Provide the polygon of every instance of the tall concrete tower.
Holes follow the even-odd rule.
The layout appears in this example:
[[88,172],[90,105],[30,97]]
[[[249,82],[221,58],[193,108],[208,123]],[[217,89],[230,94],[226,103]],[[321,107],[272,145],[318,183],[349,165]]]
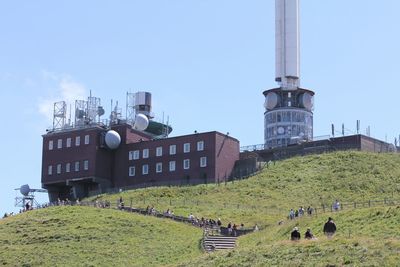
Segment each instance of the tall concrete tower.
[[276,18],[275,24],[276,28],[275,36],[276,46],[276,76],[275,80],[280,87],[264,91],[265,101],[264,126],[264,134],[265,144],[267,148],[275,148],[313,139],[313,118],[314,92],[308,89],[300,88],[300,50],[299,21],[299,0],[275,0]]

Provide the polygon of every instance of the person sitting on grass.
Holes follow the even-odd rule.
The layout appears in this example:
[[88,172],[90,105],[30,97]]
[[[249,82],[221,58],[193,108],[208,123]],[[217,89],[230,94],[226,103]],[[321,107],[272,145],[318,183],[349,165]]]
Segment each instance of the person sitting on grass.
[[316,239],[312,233],[311,234],[311,229],[309,228],[307,228],[307,231],[305,233],[305,239],[312,240],[312,239]]
[[332,218],[330,216],[325,224],[323,230],[324,234],[329,238],[331,238],[335,233],[337,229],[335,223],[334,223]]
[[293,231],[291,233],[291,239],[292,241],[296,241],[300,240],[301,237],[300,234],[298,227],[294,227]]

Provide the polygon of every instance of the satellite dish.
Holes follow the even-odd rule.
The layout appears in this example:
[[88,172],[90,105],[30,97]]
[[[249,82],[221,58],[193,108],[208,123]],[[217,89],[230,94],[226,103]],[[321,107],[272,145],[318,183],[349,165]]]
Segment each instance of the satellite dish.
[[305,93],[300,96],[300,102],[301,106],[308,110],[312,110],[314,104],[314,100],[312,95],[308,93]]
[[149,124],[149,120],[147,116],[143,114],[138,114],[135,119],[135,121],[133,127],[134,129],[142,131],[146,130]]
[[30,192],[30,188],[28,184],[24,184],[26,185],[22,185],[20,188],[20,193],[24,196],[28,196]]
[[276,93],[272,92],[271,92],[267,94],[266,99],[264,105],[265,108],[269,110],[271,110],[275,108],[277,106],[278,102],[278,95]]
[[117,131],[111,130],[110,130],[106,133],[105,138],[105,142],[108,148],[112,149],[113,150],[118,148],[121,142],[121,138]]

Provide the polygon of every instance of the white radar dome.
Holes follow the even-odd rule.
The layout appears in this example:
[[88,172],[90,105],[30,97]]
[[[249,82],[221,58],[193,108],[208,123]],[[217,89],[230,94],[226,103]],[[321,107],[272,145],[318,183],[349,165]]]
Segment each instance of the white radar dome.
[[142,131],[146,130],[149,124],[149,120],[147,116],[143,114],[137,114],[135,120],[133,127],[134,129]]
[[277,106],[278,102],[278,95],[276,93],[272,92],[271,92],[267,94],[264,106],[266,109],[271,110],[275,108]]
[[117,131],[111,130],[110,130],[106,133],[105,138],[105,142],[108,147],[108,148],[113,149],[117,149],[119,146],[121,142],[121,138]]
[[26,185],[22,185],[20,188],[20,193],[25,196],[29,195],[30,191],[30,188],[28,184],[24,184]]

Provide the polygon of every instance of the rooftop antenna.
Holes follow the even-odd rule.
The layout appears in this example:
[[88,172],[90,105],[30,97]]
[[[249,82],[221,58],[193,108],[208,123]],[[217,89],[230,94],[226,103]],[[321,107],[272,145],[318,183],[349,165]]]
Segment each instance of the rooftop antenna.
[[127,92],[126,99],[126,117],[127,123],[133,125],[133,124],[135,120],[136,113],[135,104],[135,93]]
[[59,130],[63,129],[65,125],[66,115],[67,110],[66,107],[66,102],[64,101],[59,101],[61,102],[56,102],[54,103],[53,116],[53,130]]
[[18,190],[22,196],[17,196],[15,199],[15,207],[23,207],[23,208],[27,207],[27,203],[32,208],[36,206],[36,207],[40,205],[38,203],[35,199],[35,193],[38,192],[43,193],[47,193],[47,190],[43,189],[31,189],[28,184],[25,184],[20,187],[15,189],[16,191]]

